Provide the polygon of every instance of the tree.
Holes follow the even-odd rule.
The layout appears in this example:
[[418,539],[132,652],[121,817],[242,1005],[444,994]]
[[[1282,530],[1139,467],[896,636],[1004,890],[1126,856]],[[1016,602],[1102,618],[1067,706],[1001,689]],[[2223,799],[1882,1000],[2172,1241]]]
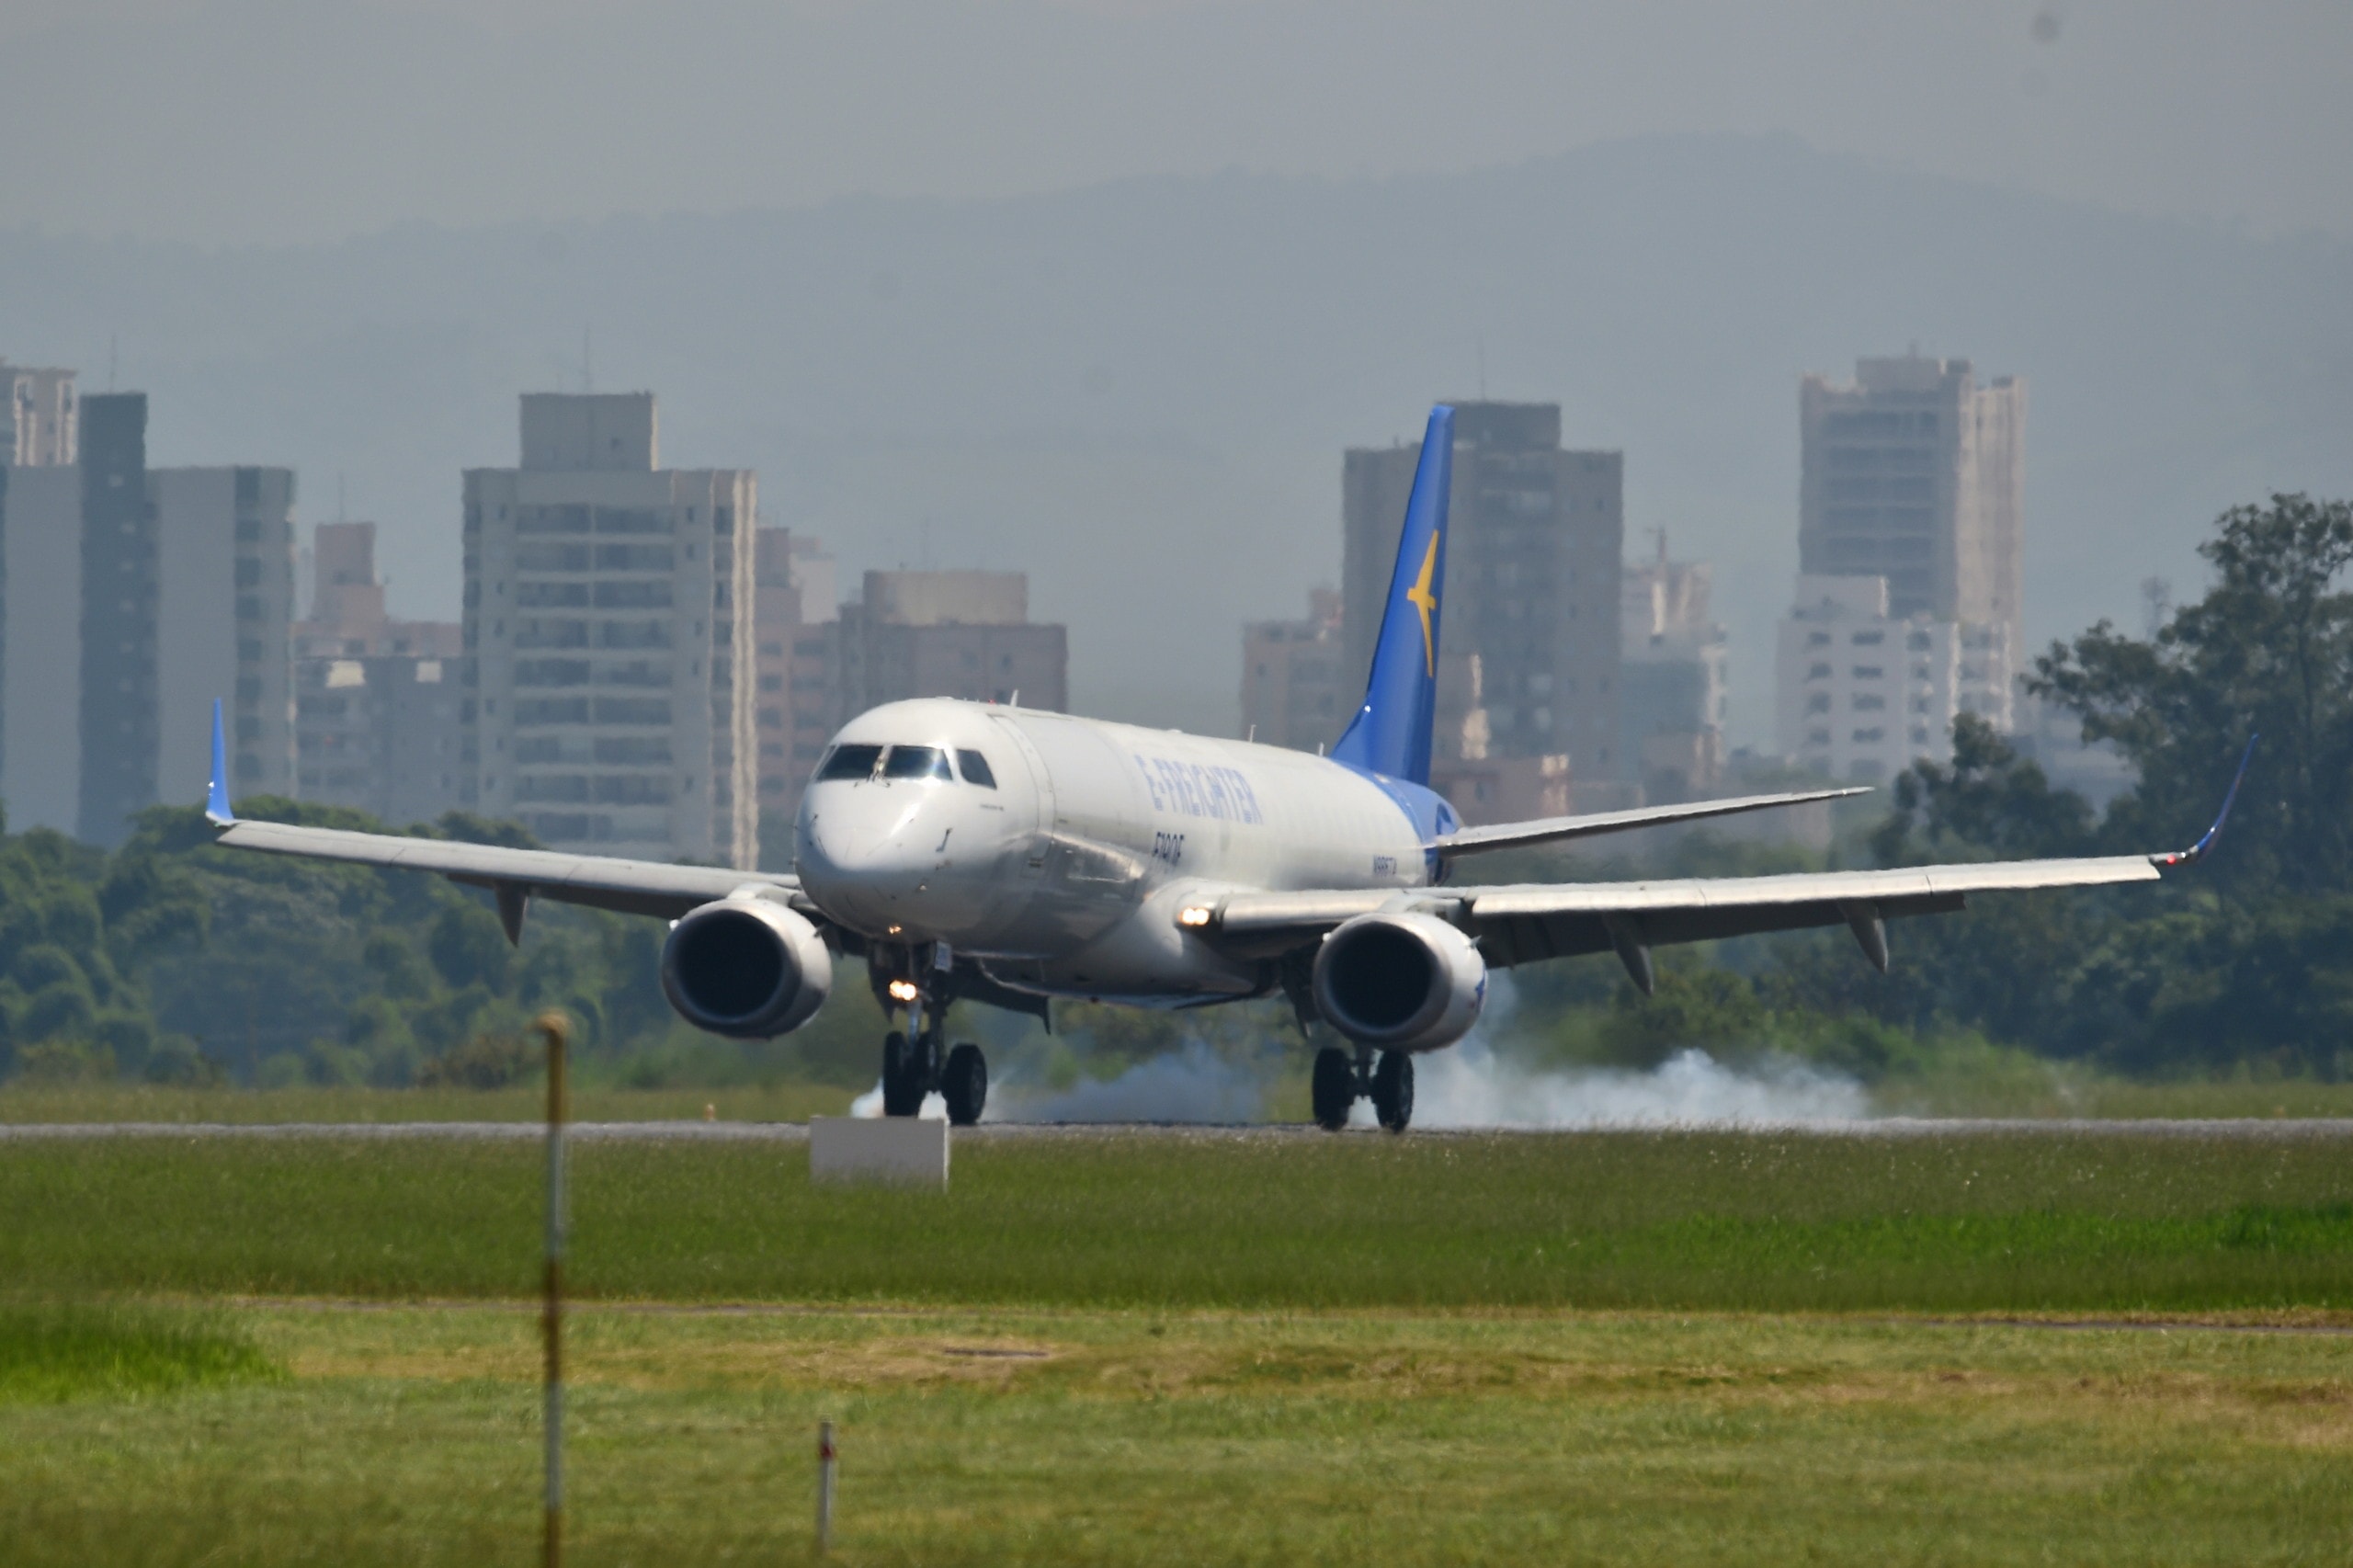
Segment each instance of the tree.
[[2083,854],[2093,843],[2093,812],[2087,801],[2072,791],[2053,790],[2038,764],[2019,756],[1981,715],[1964,712],[1957,718],[1952,731],[1953,760],[1948,767],[1924,759],[1896,778],[1893,812],[1871,839],[1873,851],[1883,866],[1914,863],[1959,852],[1965,858],[2034,858]]
[[2266,507],[2239,507],[2222,516],[2216,537],[2200,548],[2219,575],[2204,599],[2183,608],[2148,642],[2124,636],[2107,621],[2038,659],[2028,688],[2079,716],[2086,739],[2113,741],[2139,769],[2139,788],[2111,810],[2104,836],[2119,849],[2156,849],[2189,841],[2211,816],[2250,734],[2262,733],[2262,744],[2233,820],[2233,844],[2203,873],[2234,897],[2324,894],[2345,887],[2353,867],[2353,830],[2345,804],[2353,795],[2353,598],[2337,585],[2353,560],[2353,504],[2278,494]]

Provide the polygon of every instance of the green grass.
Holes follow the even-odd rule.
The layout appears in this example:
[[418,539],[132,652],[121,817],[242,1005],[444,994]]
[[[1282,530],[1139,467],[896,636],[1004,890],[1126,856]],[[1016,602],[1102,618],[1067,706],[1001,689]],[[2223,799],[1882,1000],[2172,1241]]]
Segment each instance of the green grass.
[[0,1303],[0,1404],[169,1393],[192,1388],[274,1380],[280,1370],[240,1327],[222,1315],[121,1302],[20,1301]]
[[[1870,1101],[1880,1114],[1938,1117],[2140,1119],[2353,1118],[2353,1084],[2295,1079],[2142,1082],[2111,1077],[2013,1051],[1987,1049],[1931,1060],[1922,1072],[1873,1085]],[[233,1087],[188,1088],[130,1084],[40,1085],[17,1079],[0,1085],[0,1124],[132,1121],[255,1124],[300,1122],[529,1121],[543,1116],[543,1092],[535,1085],[490,1090],[302,1086],[273,1089]],[[787,1079],[774,1084],[706,1087],[639,1088],[597,1085],[574,1090],[572,1112],[582,1120],[699,1119],[708,1108],[721,1120],[803,1121],[813,1115],[844,1115],[858,1088]],[[1304,1057],[1285,1062],[1265,1082],[1263,1114],[1268,1120],[1305,1121],[1309,1099]]]
[[[988,1312],[972,1312],[684,1316],[588,1312],[574,1324],[569,1541],[576,1563],[790,1562],[808,1559],[815,1423],[838,1421],[842,1453],[837,1563],[1543,1562],[2265,1564],[2340,1561],[2353,1527],[2353,1341],[2328,1336],[2036,1331],[1992,1325],[1640,1314]],[[479,1309],[248,1312],[256,1336],[292,1379],[142,1403],[0,1407],[0,1535],[11,1563],[475,1563],[533,1559],[538,1496],[534,1324],[527,1312]],[[977,1348],[1043,1353],[1019,1360],[952,1354]]]
[[[44,1085],[13,1081],[0,1086],[0,1124],[135,1122],[260,1124],[539,1120],[545,1115],[544,1089],[537,1085],[494,1090],[345,1087],[191,1088],[118,1084]],[[570,1114],[583,1121],[701,1119],[707,1108],[720,1119],[747,1121],[804,1121],[812,1115],[844,1115],[858,1090],[793,1081],[767,1086],[659,1089],[593,1087],[573,1091]]]
[[[585,1143],[575,1151],[569,1532],[576,1563],[806,1561],[815,1424],[841,1423],[840,1563],[1547,1562],[2268,1564],[2342,1560],[2353,1516],[2353,1174],[2347,1140],[2072,1133],[1880,1138],[1718,1133],[1464,1137],[1045,1136],[963,1140],[949,1194],[812,1188],[800,1144]],[[0,1142],[0,1276],[25,1303],[0,1312],[0,1559],[24,1564],[427,1564],[529,1561],[538,1527],[540,1151],[532,1142],[158,1139]],[[2001,1317],[2134,1319],[2145,1329],[2027,1327]]]
[[[2353,1307],[2353,1162],[2343,1141],[2081,1133],[1876,1138],[1714,1132],[1531,1136],[985,1137],[960,1142],[948,1195],[812,1187],[801,1144],[582,1144],[574,1153],[573,1281],[585,1295],[608,1299],[1275,1309],[1495,1307],[2100,1312]],[[421,1298],[518,1297],[533,1289],[540,1220],[540,1153],[534,1142],[111,1140],[0,1143],[0,1275],[27,1290]]]

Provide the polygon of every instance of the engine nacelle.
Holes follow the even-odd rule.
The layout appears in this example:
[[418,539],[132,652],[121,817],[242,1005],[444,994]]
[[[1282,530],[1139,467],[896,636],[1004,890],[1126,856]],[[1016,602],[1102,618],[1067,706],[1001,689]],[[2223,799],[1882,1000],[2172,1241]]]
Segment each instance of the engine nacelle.
[[791,909],[758,899],[729,898],[696,908],[674,924],[662,954],[661,983],[669,1003],[688,1021],[707,1031],[733,1039],[764,1039],[791,1031],[815,1015],[829,994],[832,974],[830,952],[812,922]]
[[1331,932],[1317,953],[1313,971],[1313,992],[1322,1016],[1348,1039],[1387,1050],[1419,1051],[1448,1047],[1469,1031],[1480,1015],[1486,990],[1486,966],[1471,939],[1450,924],[1429,915],[1378,913],[1352,918]]

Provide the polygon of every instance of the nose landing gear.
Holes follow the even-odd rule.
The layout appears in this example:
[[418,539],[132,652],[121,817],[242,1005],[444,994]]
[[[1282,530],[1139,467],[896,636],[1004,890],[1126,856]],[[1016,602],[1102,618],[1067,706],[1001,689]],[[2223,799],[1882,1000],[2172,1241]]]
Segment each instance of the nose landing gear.
[[976,1044],[959,1043],[943,1054],[941,1034],[936,1021],[912,1035],[894,1029],[884,1038],[881,1074],[884,1114],[894,1118],[917,1116],[927,1095],[936,1091],[943,1096],[950,1122],[958,1126],[974,1125],[981,1118],[986,1100],[988,1076],[984,1056]]
[[1414,1106],[1414,1069],[1410,1056],[1401,1051],[1381,1052],[1375,1066],[1370,1047],[1359,1047],[1354,1057],[1339,1048],[1327,1047],[1318,1051],[1312,1072],[1311,1095],[1314,1120],[1326,1131],[1342,1131],[1356,1097],[1370,1097],[1380,1125],[1391,1132],[1403,1132],[1410,1123]]

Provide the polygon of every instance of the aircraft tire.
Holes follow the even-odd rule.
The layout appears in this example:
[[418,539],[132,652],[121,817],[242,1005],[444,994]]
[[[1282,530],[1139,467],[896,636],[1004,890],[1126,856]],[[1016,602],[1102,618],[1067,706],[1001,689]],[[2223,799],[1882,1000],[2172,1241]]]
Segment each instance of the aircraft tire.
[[1355,1069],[1347,1051],[1327,1046],[1317,1052],[1313,1067],[1311,1091],[1313,1118],[1317,1124],[1329,1132],[1344,1130],[1356,1095]]
[[920,1057],[903,1032],[892,1030],[885,1037],[881,1074],[884,1115],[892,1117],[911,1117],[919,1113],[926,1088],[922,1080]]
[[940,1091],[946,1103],[949,1121],[956,1126],[970,1126],[978,1122],[984,1108],[988,1085],[987,1066],[980,1047],[968,1042],[956,1045],[949,1053],[941,1077]]
[[1370,1096],[1380,1126],[1393,1133],[1403,1132],[1409,1126],[1414,1109],[1415,1076],[1411,1057],[1404,1052],[1392,1051],[1381,1054],[1373,1075]]

